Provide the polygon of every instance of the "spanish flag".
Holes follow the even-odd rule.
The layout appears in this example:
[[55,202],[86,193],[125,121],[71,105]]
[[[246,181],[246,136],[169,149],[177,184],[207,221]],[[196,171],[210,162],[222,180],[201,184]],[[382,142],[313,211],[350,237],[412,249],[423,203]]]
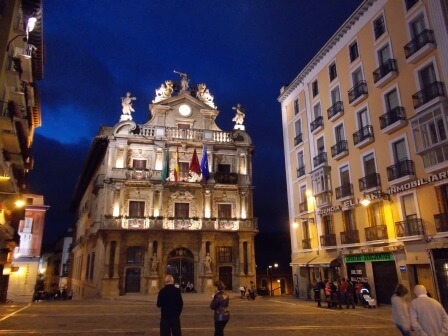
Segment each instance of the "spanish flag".
[[174,167],[174,172],[175,182],[178,182],[179,180],[180,175],[179,174],[179,156],[178,147],[176,147],[176,154],[175,159],[176,159]]

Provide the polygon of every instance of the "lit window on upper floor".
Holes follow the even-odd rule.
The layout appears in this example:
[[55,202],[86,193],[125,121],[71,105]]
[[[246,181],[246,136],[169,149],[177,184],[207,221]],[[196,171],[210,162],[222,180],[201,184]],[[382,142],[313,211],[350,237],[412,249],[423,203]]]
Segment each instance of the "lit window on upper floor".
[[299,100],[297,97],[294,101],[293,105],[294,107],[294,113],[295,115],[299,113]]
[[386,31],[386,29],[384,17],[385,16],[381,15],[373,21],[373,27],[374,31],[375,39],[376,40],[383,35]]
[[357,41],[356,41],[349,45],[349,50],[350,62],[354,62],[359,57],[359,53]]
[[313,97],[317,96],[319,93],[318,81],[316,80],[312,82],[312,91]]
[[336,65],[337,64],[333,63],[329,66],[329,74],[330,82],[332,82],[337,76],[337,70]]

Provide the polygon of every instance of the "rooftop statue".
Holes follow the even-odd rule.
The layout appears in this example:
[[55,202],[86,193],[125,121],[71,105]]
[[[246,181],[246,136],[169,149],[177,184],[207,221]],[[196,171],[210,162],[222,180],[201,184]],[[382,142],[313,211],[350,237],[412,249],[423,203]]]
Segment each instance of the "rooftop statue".
[[235,110],[236,110],[236,114],[234,118],[231,120],[235,122],[234,130],[235,129],[245,130],[245,126],[243,125],[245,116],[244,108],[239,103],[235,106],[231,108]]
[[173,84],[171,80],[166,80],[164,85],[163,82],[160,87],[161,88],[156,89],[156,96],[154,100],[153,99],[153,103],[156,103],[161,101],[167,98],[171,97],[173,90]]
[[189,88],[189,82],[190,80],[187,74],[186,73],[182,73],[175,70],[173,72],[179,75],[180,75],[181,79],[181,92],[183,91],[187,91]]
[[131,97],[131,93],[127,91],[126,96],[127,97],[121,97],[122,103],[122,116],[120,117],[120,121],[127,120],[132,120],[131,112],[135,112],[135,111],[132,105],[132,101],[137,99],[135,98],[137,97]]
[[198,84],[198,90],[196,94],[196,97],[208,105],[213,108],[217,108],[216,107],[213,101],[214,99],[213,95],[211,95],[208,88],[206,88],[206,84],[200,83],[202,84]]

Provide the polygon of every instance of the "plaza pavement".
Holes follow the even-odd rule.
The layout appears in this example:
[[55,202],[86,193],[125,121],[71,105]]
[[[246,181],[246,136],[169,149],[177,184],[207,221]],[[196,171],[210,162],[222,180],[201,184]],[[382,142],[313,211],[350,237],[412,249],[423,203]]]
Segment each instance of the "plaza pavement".
[[[155,305],[157,295],[128,295],[110,299],[106,298],[85,300],[38,302],[27,304],[0,304],[0,335],[13,335],[72,336],[76,335],[89,336],[138,336],[159,335],[159,326],[160,311]],[[272,336],[277,334],[283,336],[301,335],[338,336],[360,335],[367,336],[392,336],[399,335],[390,318],[391,306],[383,306],[373,309],[358,307],[354,309],[339,309],[318,308],[313,301],[299,300],[292,296],[259,297],[254,301],[240,298],[237,293],[231,293],[231,319],[225,330],[225,336]],[[209,308],[212,294],[183,293],[184,308],[181,318],[183,336],[205,336],[213,335],[213,313]]]

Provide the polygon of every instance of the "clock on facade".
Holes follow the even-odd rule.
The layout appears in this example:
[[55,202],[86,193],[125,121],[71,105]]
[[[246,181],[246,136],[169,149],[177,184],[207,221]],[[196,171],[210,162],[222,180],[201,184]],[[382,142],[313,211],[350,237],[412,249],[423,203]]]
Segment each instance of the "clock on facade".
[[183,105],[180,105],[178,110],[180,114],[181,115],[185,117],[187,117],[191,114],[191,110],[190,106],[186,104],[181,104]]

